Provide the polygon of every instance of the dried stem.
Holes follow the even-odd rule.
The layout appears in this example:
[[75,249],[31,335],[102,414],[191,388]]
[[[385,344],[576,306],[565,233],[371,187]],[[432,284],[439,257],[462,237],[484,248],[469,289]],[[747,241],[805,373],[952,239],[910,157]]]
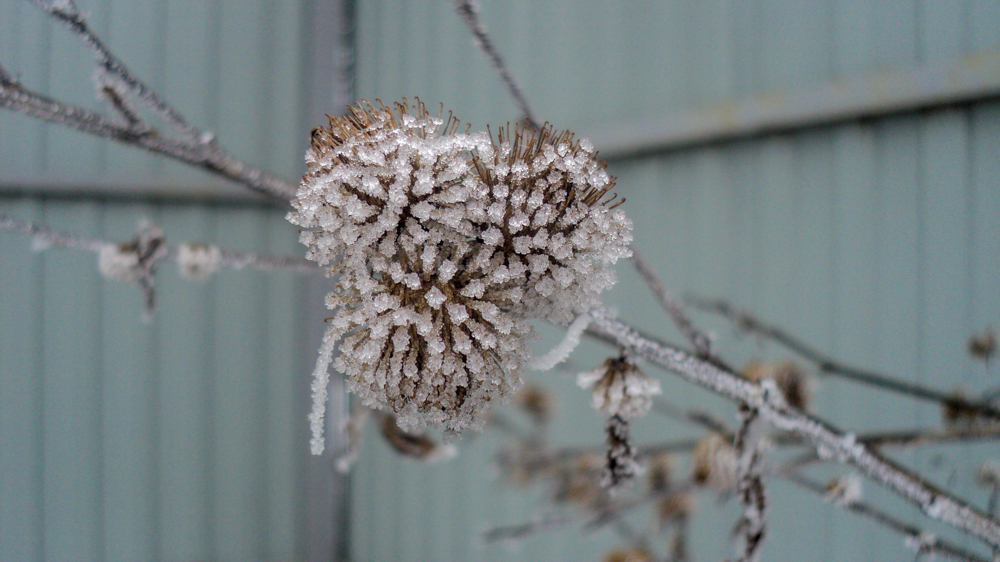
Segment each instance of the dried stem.
[[733,447],[738,459],[736,488],[743,504],[744,510],[738,528],[743,532],[744,542],[739,562],[756,562],[759,556],[759,550],[767,531],[767,511],[766,492],[763,482],[763,456],[760,450],[758,437],[760,417],[759,411],[742,403],[740,407],[740,414],[743,420],[736,434]]
[[915,397],[924,400],[937,402],[961,412],[973,413],[995,420],[1000,420],[1000,410],[985,402],[981,403],[972,402],[961,397],[916,384],[903,381],[878,373],[843,364],[813,348],[780,328],[766,323],[746,312],[738,310],[725,300],[711,300],[690,296],[685,300],[698,309],[723,316],[740,329],[762,336],[776,342],[817,365],[820,373],[836,376],[857,382]]
[[882,456],[856,439],[855,435],[843,433],[826,422],[789,407],[779,392],[768,392],[762,386],[679,350],[665,347],[640,336],[627,325],[613,318],[605,311],[599,309],[591,312],[596,327],[614,339],[622,347],[682,377],[719,395],[758,410],[762,418],[778,428],[808,439],[823,458],[830,458],[855,467],[872,479],[918,507],[930,517],[947,523],[994,546],[1000,546],[1000,524],[989,516]]
[[470,29],[477,45],[489,59],[494,69],[507,87],[509,92],[524,115],[530,127],[536,129],[540,127],[520,87],[511,75],[498,51],[492,42],[484,24],[479,16],[478,5],[472,0],[455,0],[454,5],[456,11]]
[[[869,504],[858,501],[841,506],[846,510],[875,521],[901,534],[914,543],[919,544],[920,552],[968,562],[987,562],[987,559],[981,557],[947,541],[936,538],[912,524],[907,523],[880,509]],[[826,487],[819,483],[810,480],[795,472],[786,472],[778,475],[782,478],[816,494],[823,497],[828,493]]]

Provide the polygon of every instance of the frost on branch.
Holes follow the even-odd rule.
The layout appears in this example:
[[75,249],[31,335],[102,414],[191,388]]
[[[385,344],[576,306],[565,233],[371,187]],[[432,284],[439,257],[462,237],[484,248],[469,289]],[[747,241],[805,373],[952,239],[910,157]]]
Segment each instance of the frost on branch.
[[652,379],[636,366],[629,358],[609,358],[598,368],[578,375],[578,384],[583,388],[592,388],[592,406],[607,416],[620,416],[626,420],[636,419],[647,414],[652,406],[652,396],[662,394],[659,381]]
[[218,247],[195,243],[187,243],[178,246],[176,258],[180,276],[185,279],[195,281],[205,281],[219,271],[222,260],[222,252]]
[[326,267],[338,281],[326,304],[337,311],[327,330],[324,347],[314,375],[313,452],[321,452],[326,367],[335,348],[341,353],[333,363],[365,405],[393,412],[404,430],[437,423],[450,433],[483,426],[483,414],[491,403],[507,399],[518,386],[528,355],[529,317],[565,324],[599,303],[599,294],[617,281],[610,265],[628,253],[632,225],[607,193],[614,184],[588,143],[545,127],[537,131],[501,129],[497,145],[487,133],[460,133],[457,118],[430,115],[423,105],[404,102],[392,108],[358,104],[347,117],[331,118],[329,127],[315,128],[307,160],[308,168],[288,220],[305,228],[300,240],[309,247],[307,257]]

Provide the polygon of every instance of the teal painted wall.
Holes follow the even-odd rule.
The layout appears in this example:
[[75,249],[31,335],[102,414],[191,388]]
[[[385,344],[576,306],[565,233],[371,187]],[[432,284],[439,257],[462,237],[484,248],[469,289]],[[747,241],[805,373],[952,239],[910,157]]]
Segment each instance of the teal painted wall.
[[[974,362],[966,353],[966,338],[1000,321],[1000,103],[995,101],[812,129],[610,163],[635,226],[636,241],[673,291],[727,297],[841,359],[945,390],[961,388],[972,395],[997,384],[997,366]],[[1000,48],[1000,7],[993,1],[675,1],[624,3],[555,1],[481,2],[485,24],[541,120],[584,134],[629,122],[882,72],[994,56]],[[446,465],[423,466],[395,457],[372,430],[354,476],[352,552],[357,560],[597,560],[617,539],[609,528],[587,534],[577,523],[515,545],[483,546],[477,535],[490,525],[527,522],[548,511],[539,488],[519,492],[498,479],[491,458],[506,439],[489,432],[459,441],[460,456]],[[519,119],[518,111],[447,2],[360,1],[357,8],[357,97],[389,101],[416,95],[433,106],[440,102],[477,128]],[[761,560],[913,560],[899,537],[777,481],[772,483],[772,527]],[[829,379],[819,380],[815,411],[849,431],[939,426],[938,408]],[[977,464],[1000,455],[996,442],[887,453],[983,507],[988,493],[974,484]],[[599,446],[602,423],[570,376],[555,373],[530,376],[553,390],[561,405],[552,438],[562,444]],[[692,529],[695,560],[719,560],[732,555],[728,534],[738,515],[732,503],[719,509],[712,494],[702,493]],[[684,341],[659,311],[627,263],[619,265],[620,284],[606,298],[627,319],[672,341]],[[696,319],[716,334],[723,355],[739,366],[751,358],[788,358],[784,351],[735,334],[728,325],[699,314]],[[676,404],[701,405],[733,422],[734,408],[663,373],[664,395]],[[694,435],[690,428],[653,416],[637,424],[640,445]],[[946,537],[957,538],[870,484],[867,496],[883,507]],[[610,351],[590,348],[574,355],[574,367],[587,370]],[[837,468],[812,471],[818,480],[846,472]],[[537,349],[546,350],[556,334],[549,329]]]
[[[224,271],[203,285],[180,279],[173,264],[163,263],[157,276],[159,309],[152,323],[142,323],[141,295],[135,287],[101,279],[93,254],[57,249],[36,253],[24,236],[0,232],[0,561],[275,560],[329,559],[337,541],[330,460],[308,455],[309,381],[323,313],[314,284],[295,274]],[[77,3],[100,35],[133,71],[234,154],[293,181],[303,171],[307,111],[332,109],[312,106],[321,93],[306,74],[315,57],[309,35],[324,26],[310,17],[317,1],[227,0],[204,2],[81,0]],[[108,240],[129,240],[143,217],[160,224],[171,242],[200,241],[242,251],[298,255],[297,230],[284,220],[286,209],[245,197],[244,191],[201,171],[4,111],[0,112],[0,213]],[[94,96],[91,56],[69,31],[48,21],[26,0],[0,0],[0,63],[27,87],[94,110],[108,111]]]

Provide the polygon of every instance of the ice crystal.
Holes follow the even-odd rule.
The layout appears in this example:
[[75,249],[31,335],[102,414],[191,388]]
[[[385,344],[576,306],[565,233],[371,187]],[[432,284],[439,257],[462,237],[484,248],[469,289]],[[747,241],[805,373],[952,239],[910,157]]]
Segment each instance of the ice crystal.
[[609,358],[598,368],[578,375],[578,384],[583,388],[592,388],[592,406],[608,416],[620,416],[627,420],[639,418],[648,413],[652,406],[652,397],[661,393],[660,383],[649,377],[627,358]]
[[313,452],[321,452],[326,370],[335,347],[341,353],[333,363],[365,405],[393,412],[404,430],[436,423],[449,433],[481,428],[487,407],[510,396],[518,386],[527,357],[528,318],[541,318],[565,324],[599,303],[598,295],[616,281],[610,265],[628,253],[632,224],[606,194],[614,184],[590,148],[585,148],[568,133],[556,133],[548,126],[532,133],[520,127],[501,130],[497,144],[487,133],[461,133],[457,119],[431,115],[421,103],[411,106],[405,101],[392,107],[357,105],[346,118],[330,118],[330,126],[314,129],[304,177],[288,220],[305,228],[300,240],[308,246],[307,257],[325,266],[338,281],[326,304],[336,312],[327,329],[324,346],[314,374]]

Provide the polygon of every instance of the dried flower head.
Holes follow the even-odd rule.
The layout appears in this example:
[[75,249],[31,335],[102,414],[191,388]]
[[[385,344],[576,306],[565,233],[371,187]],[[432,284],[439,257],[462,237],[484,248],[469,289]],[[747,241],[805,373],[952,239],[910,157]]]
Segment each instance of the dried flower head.
[[751,361],[743,368],[742,375],[750,381],[759,382],[765,379],[773,380],[782,393],[789,405],[804,411],[808,409],[812,390],[811,381],[803,370],[796,364],[792,362],[775,362]]
[[556,486],[552,496],[556,503],[571,503],[587,507],[598,507],[608,501],[607,491],[599,485],[599,478],[604,462],[600,456],[589,454],[583,454],[574,459],[570,464],[557,473]]
[[583,388],[592,388],[592,406],[610,417],[617,415],[627,420],[639,418],[648,413],[652,406],[652,397],[661,393],[659,381],[652,379],[634,364],[629,358],[621,357],[608,359],[594,370],[578,375],[578,384]]
[[366,405],[394,412],[402,428],[411,429],[428,423],[442,425],[448,434],[483,426],[482,416],[492,403],[506,399],[520,384],[520,374],[528,355],[525,339],[532,332],[525,319],[537,317],[564,323],[598,303],[598,294],[616,281],[610,265],[628,253],[632,225],[607,194],[613,183],[587,143],[575,141],[570,133],[556,133],[548,126],[532,133],[520,127],[500,132],[498,146],[487,133],[461,133],[457,118],[431,115],[421,103],[411,106],[405,100],[391,108],[358,104],[346,117],[330,119],[330,126],[314,129],[304,177],[288,220],[305,228],[300,240],[309,247],[307,257],[329,267],[328,274],[338,278],[337,289],[327,297],[327,306],[337,310],[324,337],[314,381],[313,453],[322,452],[322,429],[328,365],[336,348],[341,352],[334,365]]
[[735,486],[737,478],[737,459],[736,454],[731,444],[719,434],[711,433],[697,444],[692,454],[692,480],[696,483],[710,486],[721,492],[730,490]]

